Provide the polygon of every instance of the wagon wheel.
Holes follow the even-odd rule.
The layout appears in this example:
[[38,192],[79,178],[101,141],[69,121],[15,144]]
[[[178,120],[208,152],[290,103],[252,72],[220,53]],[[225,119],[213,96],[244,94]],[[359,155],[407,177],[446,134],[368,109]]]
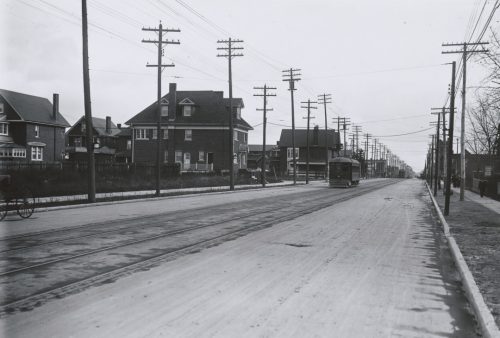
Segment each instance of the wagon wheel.
[[23,218],[29,218],[33,214],[35,206],[35,200],[33,194],[29,188],[24,188],[16,193],[16,206],[18,215]]
[[7,213],[8,206],[8,202],[4,193],[0,191],[0,221],[4,219]]

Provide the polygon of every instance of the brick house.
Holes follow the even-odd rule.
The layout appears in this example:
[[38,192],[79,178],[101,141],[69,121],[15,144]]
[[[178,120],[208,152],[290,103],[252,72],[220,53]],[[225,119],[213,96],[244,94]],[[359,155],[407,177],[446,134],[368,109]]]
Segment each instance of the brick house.
[[[229,99],[223,97],[223,91],[177,91],[176,84],[172,82],[169,87],[169,93],[161,99],[161,151],[163,163],[180,163],[182,171],[198,171],[229,170],[229,126],[228,122],[229,106]],[[155,162],[157,145],[157,103],[154,102],[125,123],[130,126],[132,133],[132,162]],[[233,98],[234,144],[234,167],[243,169],[247,167],[248,141],[248,131],[253,129],[241,116],[241,110],[244,106],[242,99]]]
[[0,161],[16,161],[37,163],[63,161],[65,146],[64,136],[65,128],[71,126],[59,112],[59,95],[54,93],[52,104],[48,99],[36,96],[0,89]]
[[[118,135],[121,130],[111,121],[111,117],[107,116],[105,119],[96,117],[92,117],[93,136],[94,152],[96,161],[114,161],[118,146]],[[85,116],[82,116],[66,133],[66,141],[67,139],[66,153],[69,157],[69,160],[87,160],[87,134]]]
[[[309,133],[309,144],[310,154],[309,165],[310,175],[315,176],[325,176],[325,130],[321,130],[316,125]],[[280,140],[277,142],[280,149],[280,170],[282,175],[291,175],[293,171],[292,129],[284,129],[281,133]],[[305,175],[306,170],[307,152],[307,130],[300,129],[295,131],[295,147],[297,166],[297,175]],[[340,141],[339,133],[334,130],[328,130],[327,136],[328,138],[328,159],[335,157]]]

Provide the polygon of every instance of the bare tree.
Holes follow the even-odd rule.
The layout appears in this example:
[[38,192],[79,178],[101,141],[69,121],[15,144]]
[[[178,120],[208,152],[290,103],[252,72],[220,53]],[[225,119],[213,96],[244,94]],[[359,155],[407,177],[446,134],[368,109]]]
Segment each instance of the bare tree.
[[498,127],[500,123],[500,111],[498,106],[495,102],[497,99],[486,94],[481,95],[483,96],[478,96],[476,106],[468,110],[467,114],[469,122],[468,134],[466,138],[467,147],[473,154],[487,154],[492,155],[496,152],[499,132]]
[[500,115],[500,40],[498,35],[492,30],[491,40],[488,53],[481,53],[480,61],[488,70],[488,74],[483,81],[483,85],[477,93],[476,100],[472,107],[468,109],[467,114],[469,125],[466,141],[468,150],[475,154],[487,154],[492,155],[498,151]]

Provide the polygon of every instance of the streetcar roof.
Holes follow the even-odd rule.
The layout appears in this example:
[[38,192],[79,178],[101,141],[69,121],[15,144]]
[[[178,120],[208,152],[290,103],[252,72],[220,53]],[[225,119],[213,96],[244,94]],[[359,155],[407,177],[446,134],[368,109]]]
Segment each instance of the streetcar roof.
[[359,165],[359,162],[356,160],[350,158],[342,157],[337,157],[330,160],[330,163],[350,163]]

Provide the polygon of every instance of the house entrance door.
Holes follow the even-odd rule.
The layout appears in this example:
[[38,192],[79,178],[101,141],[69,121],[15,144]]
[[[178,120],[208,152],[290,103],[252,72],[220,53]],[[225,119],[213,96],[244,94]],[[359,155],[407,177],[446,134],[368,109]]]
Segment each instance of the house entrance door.
[[183,164],[184,170],[186,170],[190,169],[191,159],[190,153],[184,153],[184,159]]

